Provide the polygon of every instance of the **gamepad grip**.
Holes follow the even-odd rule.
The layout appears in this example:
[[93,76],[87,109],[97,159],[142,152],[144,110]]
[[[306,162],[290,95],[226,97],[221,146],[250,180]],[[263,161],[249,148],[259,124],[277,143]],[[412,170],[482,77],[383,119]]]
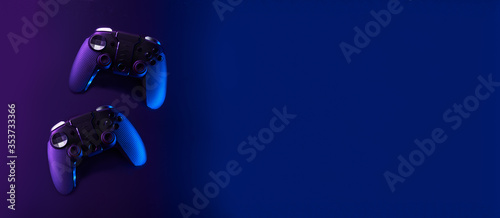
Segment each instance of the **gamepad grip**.
[[82,45],[74,61],[71,72],[69,80],[69,86],[72,92],[82,92],[86,91],[88,87],[91,83],[95,75],[99,69],[96,69],[96,61],[99,55],[99,52],[92,50],[88,45],[89,43],[87,38]]
[[155,109],[160,108],[163,103],[166,96],[167,80],[167,68],[166,64],[157,64],[153,66],[149,65],[147,68],[147,72],[150,72],[145,75],[145,79],[143,81],[143,85],[146,90],[146,102],[149,108]]
[[61,194],[66,195],[72,191],[76,185],[76,163],[70,160],[65,149],[54,149],[49,141],[47,146],[47,150],[49,163],[49,167],[52,179],[54,184],[56,188]]
[[119,113],[118,116],[120,116],[124,119],[121,123],[119,128],[114,131],[116,135],[117,142],[119,146],[117,148],[121,149],[134,166],[141,166],[145,164],[147,157],[145,147],[141,138],[138,133],[134,127],[123,114]]

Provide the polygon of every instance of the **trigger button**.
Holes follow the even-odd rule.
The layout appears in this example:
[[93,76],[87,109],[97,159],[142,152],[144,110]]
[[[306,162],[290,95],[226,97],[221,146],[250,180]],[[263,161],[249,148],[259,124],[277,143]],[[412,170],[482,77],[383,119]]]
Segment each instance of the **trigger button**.
[[107,27],[102,27],[98,28],[94,31],[99,32],[112,32],[113,30],[111,28]]
[[102,105],[104,106],[99,106],[96,110],[96,111],[100,111],[108,109],[112,109],[113,107],[109,105]]
[[51,128],[51,132],[59,128],[65,124],[65,121],[61,121],[56,124]]

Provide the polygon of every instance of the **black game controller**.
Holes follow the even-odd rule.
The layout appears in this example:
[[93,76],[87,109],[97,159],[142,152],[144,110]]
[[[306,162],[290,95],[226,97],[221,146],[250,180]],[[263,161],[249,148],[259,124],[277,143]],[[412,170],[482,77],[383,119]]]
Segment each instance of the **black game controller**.
[[95,33],[85,40],[80,49],[74,61],[70,76],[69,83],[70,89],[75,92],[85,92],[88,88],[99,71],[104,71],[101,73],[111,73],[123,76],[127,76],[137,81],[145,91],[145,101],[147,106],[153,109],[159,108],[163,103],[166,95],[167,73],[165,55],[159,41],[151,37],[138,35],[115,31],[109,28],[98,28]]
[[76,186],[76,167],[82,160],[100,153],[113,147],[119,148],[132,163],[135,167],[145,164],[147,158],[144,145],[139,135],[133,126],[126,117],[111,106],[101,106],[94,111],[86,114],[75,117],[65,122],[61,121],[52,128],[50,138],[47,147],[48,158],[51,175],[54,184],[57,190],[62,194],[69,194]]

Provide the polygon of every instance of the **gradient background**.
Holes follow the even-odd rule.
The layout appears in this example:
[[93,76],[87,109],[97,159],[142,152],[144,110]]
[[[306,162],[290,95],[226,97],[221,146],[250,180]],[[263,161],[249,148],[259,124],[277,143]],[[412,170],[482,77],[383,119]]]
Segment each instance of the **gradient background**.
[[[16,212],[7,209],[7,143],[0,150],[0,193],[0,217],[182,217],[178,209],[180,202],[192,206],[193,188],[201,189],[211,179],[207,172],[223,170],[228,160],[240,161],[242,173],[232,179],[197,217],[500,217],[498,111],[499,93],[494,93],[453,133],[442,119],[443,112],[469,95],[479,83],[476,78],[493,74],[493,79],[500,81],[498,58],[499,1],[401,1],[404,8],[359,55],[352,55],[352,64],[347,64],[339,47],[341,40],[352,44],[355,26],[362,27],[372,19],[369,11],[385,9],[388,1],[268,0],[245,0],[221,21],[210,1],[194,0],[157,1],[73,0],[59,8],[59,13],[15,54],[6,36],[9,31],[21,35],[21,16],[29,17],[41,10],[35,0],[1,2],[0,13],[2,24],[1,54],[3,76],[1,90],[4,110],[2,130],[6,131],[7,103],[16,103],[17,131]],[[140,169],[133,168],[118,152],[106,152],[87,161],[78,168],[78,187],[70,196],[61,196],[52,185],[47,161],[46,146],[51,127],[59,121],[93,110],[118,98],[122,91],[93,87],[84,95],[70,93],[68,86],[69,71],[82,41],[102,25],[118,30],[153,36],[161,41],[166,52],[169,75],[166,102],[160,109],[152,111],[140,104],[128,117],[142,137],[148,153],[148,162]],[[396,185],[396,191],[391,193],[383,176],[386,170],[397,171],[398,155],[406,156],[416,148],[412,140],[427,138],[435,127],[445,128],[449,137],[404,183]],[[273,109],[285,106],[297,117],[249,164],[237,151],[238,144],[268,125]]]

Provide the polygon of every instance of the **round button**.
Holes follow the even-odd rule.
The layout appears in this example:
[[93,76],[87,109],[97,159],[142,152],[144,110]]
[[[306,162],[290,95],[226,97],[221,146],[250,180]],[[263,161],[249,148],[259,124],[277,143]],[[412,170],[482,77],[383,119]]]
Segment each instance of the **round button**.
[[106,41],[105,37],[104,37],[100,35],[93,35],[89,41],[90,46],[93,50],[98,51],[100,51],[104,49],[106,45]]
[[145,56],[147,59],[151,59],[152,55],[150,52],[147,52],[146,51]]
[[122,63],[118,63],[117,68],[119,71],[124,72],[126,70],[126,66]]
[[93,152],[97,151],[98,147],[97,146],[93,144],[89,144],[87,147],[88,151]]
[[51,144],[56,148],[62,148],[66,145],[68,141],[68,137],[63,133],[56,133],[52,135],[51,140]]
[[156,48],[152,48],[152,51],[154,54],[158,54],[159,50]]
[[105,118],[103,125],[105,125],[103,127],[107,129],[108,128],[109,128],[113,125],[113,121],[109,120],[111,119]]
[[156,57],[158,61],[162,61],[163,57],[164,56],[159,55]]
[[151,60],[150,62],[150,66],[151,64],[152,66],[156,64],[156,61],[155,60]]

